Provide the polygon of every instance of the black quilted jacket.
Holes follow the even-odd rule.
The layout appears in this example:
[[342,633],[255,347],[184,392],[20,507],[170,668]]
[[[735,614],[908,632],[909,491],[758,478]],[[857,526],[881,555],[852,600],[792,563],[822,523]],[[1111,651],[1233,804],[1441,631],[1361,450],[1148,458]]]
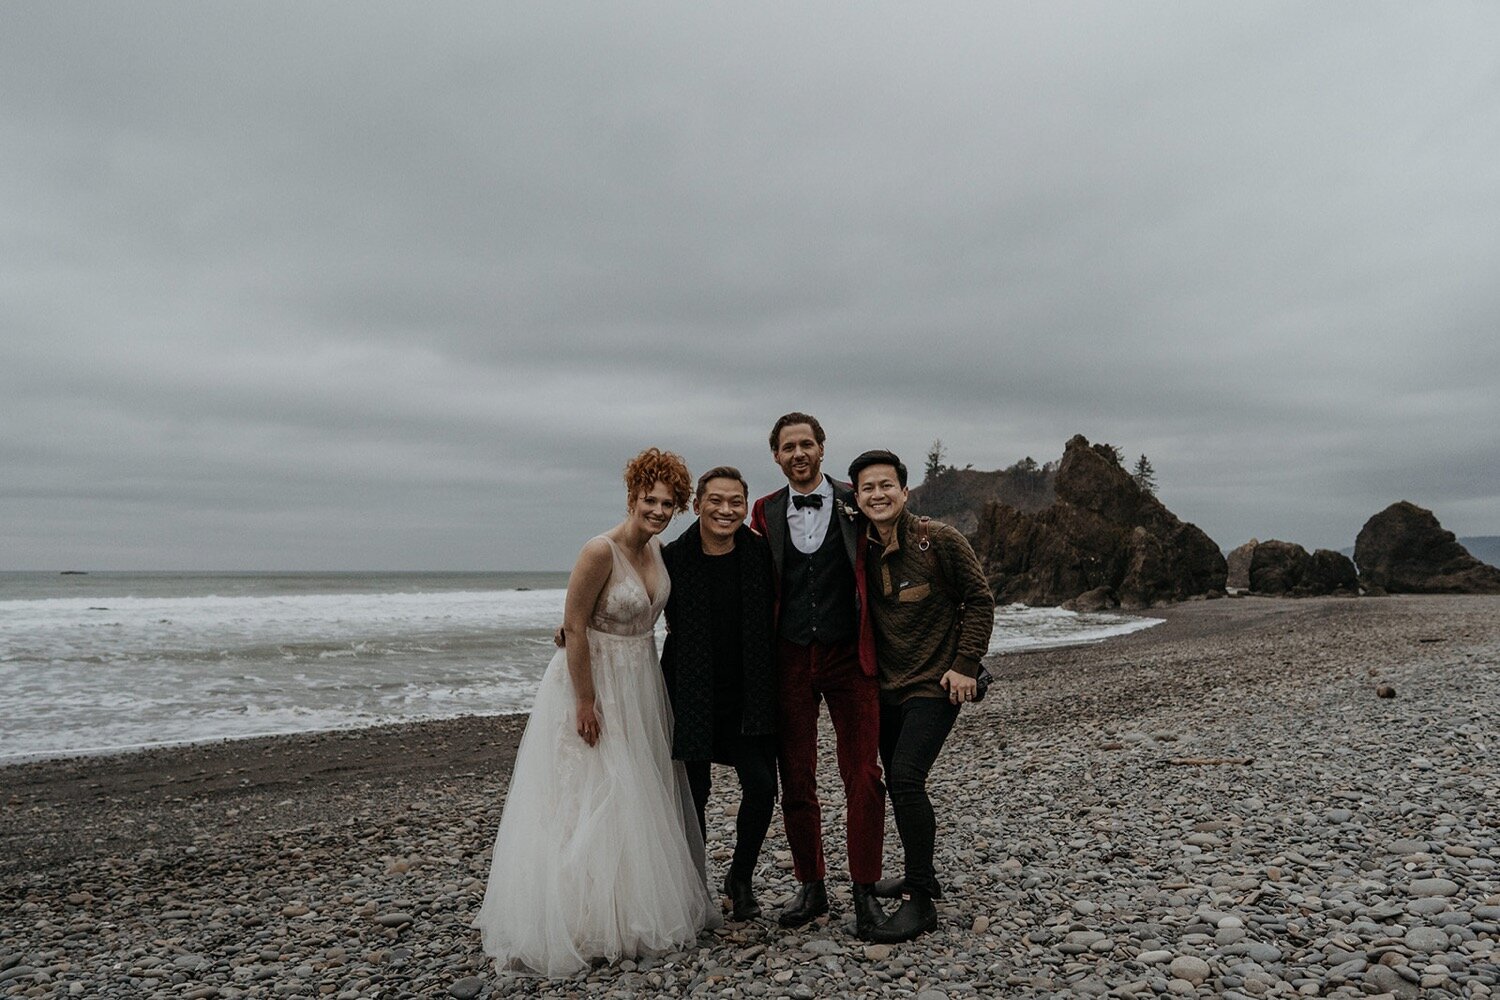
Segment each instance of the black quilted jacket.
[[[709,593],[703,579],[705,557],[702,551],[699,524],[694,521],[681,536],[664,547],[663,556],[671,581],[671,592],[665,610],[668,632],[662,651],[662,665],[674,715],[673,758],[681,760],[707,760],[712,758],[714,727]],[[768,543],[743,525],[735,535],[736,548],[741,554],[744,704],[740,730],[744,735],[761,736],[774,734],[777,709],[777,695],[773,640],[774,587]]]

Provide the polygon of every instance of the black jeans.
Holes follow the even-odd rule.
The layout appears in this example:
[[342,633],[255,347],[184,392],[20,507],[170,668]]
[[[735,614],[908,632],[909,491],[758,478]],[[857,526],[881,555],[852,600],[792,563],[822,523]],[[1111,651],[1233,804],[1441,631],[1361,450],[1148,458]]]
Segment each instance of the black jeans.
[[905,858],[905,878],[908,886],[936,895],[942,891],[934,867],[936,826],[934,813],[925,787],[927,778],[958,715],[959,707],[946,698],[916,697],[894,705],[882,704],[880,722],[880,754]]
[[[730,870],[731,877],[746,881],[750,879],[772,819],[777,788],[776,769],[776,743],[773,737],[756,737],[740,735],[716,742],[715,760],[735,767],[741,790],[741,798],[736,821],[736,840]],[[711,762],[706,760],[684,762],[701,832],[706,837],[706,820],[705,811],[711,788]]]

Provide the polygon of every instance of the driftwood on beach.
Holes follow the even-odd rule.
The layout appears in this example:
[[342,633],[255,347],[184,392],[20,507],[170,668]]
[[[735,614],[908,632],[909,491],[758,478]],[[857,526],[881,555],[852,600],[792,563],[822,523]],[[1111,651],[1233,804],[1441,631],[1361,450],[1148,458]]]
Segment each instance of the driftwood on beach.
[[1176,766],[1187,766],[1248,765],[1254,763],[1255,757],[1175,757],[1168,759],[1167,763]]

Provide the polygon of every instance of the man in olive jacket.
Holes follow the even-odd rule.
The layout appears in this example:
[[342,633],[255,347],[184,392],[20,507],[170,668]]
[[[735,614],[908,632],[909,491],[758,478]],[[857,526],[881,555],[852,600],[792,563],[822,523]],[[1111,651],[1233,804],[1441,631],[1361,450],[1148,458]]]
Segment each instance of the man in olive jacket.
[[673,757],[684,762],[700,826],[706,836],[705,808],[711,788],[711,762],[734,766],[741,788],[734,853],[724,886],[736,920],[752,919],[761,912],[750,881],[772,817],[777,787],[775,736],[778,704],[773,641],[774,580],[768,543],[745,526],[749,489],[737,469],[721,465],[700,477],[693,503],[698,519],[662,551],[672,585],[665,611],[668,632],[660,659],[674,715]]
[[936,821],[925,783],[963,704],[975,700],[978,676],[994,625],[994,600],[980,565],[965,536],[949,525],[918,518],[907,510],[907,468],[893,452],[878,450],[862,453],[848,468],[860,509],[866,520],[864,563],[880,682],[880,753],[906,865],[904,880],[895,885],[878,884],[877,895],[904,894],[904,904],[871,934],[873,941],[907,941],[937,926],[934,898],[942,895],[934,864]]

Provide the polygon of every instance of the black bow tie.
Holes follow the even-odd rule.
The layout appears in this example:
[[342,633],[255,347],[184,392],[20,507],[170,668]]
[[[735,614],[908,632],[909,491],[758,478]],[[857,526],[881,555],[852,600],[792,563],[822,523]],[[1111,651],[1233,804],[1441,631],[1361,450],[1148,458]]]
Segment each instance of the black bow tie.
[[793,494],[792,499],[795,508],[800,509],[811,507],[815,509],[821,509],[823,505],[823,495],[819,493],[812,494]]

